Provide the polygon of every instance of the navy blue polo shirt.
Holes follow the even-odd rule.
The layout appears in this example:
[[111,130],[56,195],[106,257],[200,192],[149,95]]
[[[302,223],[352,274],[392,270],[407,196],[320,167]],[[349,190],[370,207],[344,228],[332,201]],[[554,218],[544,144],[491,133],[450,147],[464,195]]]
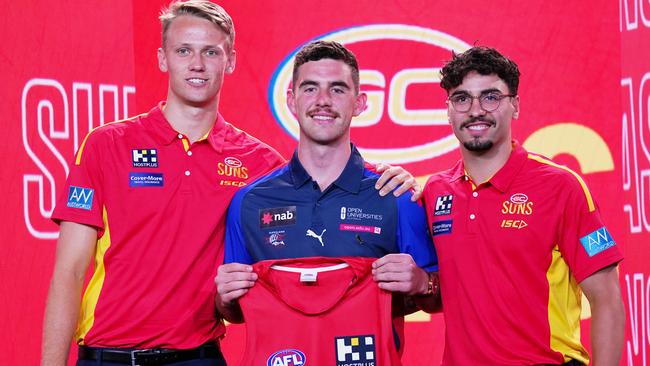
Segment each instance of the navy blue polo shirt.
[[233,262],[251,264],[262,260],[319,256],[330,257],[353,256],[378,258],[391,253],[409,253],[417,265],[429,272],[437,270],[437,256],[428,232],[425,211],[421,205],[410,201],[411,193],[406,193],[397,198],[390,194],[382,198],[374,187],[380,175],[366,168],[362,157],[356,148],[352,145],[352,153],[343,171],[336,181],[322,192],[301,164],[296,151],[288,164],[273,171],[238,191],[232,201],[228,212],[225,243],[225,264]]

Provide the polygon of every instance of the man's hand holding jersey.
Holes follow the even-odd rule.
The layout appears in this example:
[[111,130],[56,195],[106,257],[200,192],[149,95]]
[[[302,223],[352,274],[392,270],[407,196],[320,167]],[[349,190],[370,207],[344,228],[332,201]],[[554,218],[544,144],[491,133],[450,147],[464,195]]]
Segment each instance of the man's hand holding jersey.
[[[238,299],[246,293],[255,283],[257,276],[252,270],[252,266],[238,263],[230,263],[219,266],[215,282],[217,287],[216,306],[218,310],[226,320],[232,323],[239,323],[243,322],[241,310],[238,304]],[[410,200],[415,201],[422,195],[422,189],[413,176],[403,168],[398,166],[394,167],[387,164],[377,164],[376,169],[377,173],[382,173],[375,186],[381,196],[392,192],[396,197],[411,190],[413,194]],[[390,274],[384,282],[389,287],[394,286],[394,281]],[[420,269],[418,286],[422,286],[422,274],[427,275],[424,271]],[[416,278],[411,272],[404,278]],[[428,276],[424,281],[424,286],[426,290],[428,281]],[[410,255],[406,255],[413,264],[417,268]],[[410,289],[406,291],[398,291],[406,293],[417,291]],[[412,287],[402,283],[398,286]],[[388,268],[396,268],[392,263]],[[401,266],[411,270],[408,266]],[[383,258],[394,256],[392,254]],[[388,291],[394,291],[387,288]]]
[[217,288],[216,305],[218,310],[226,320],[232,323],[241,323],[243,320],[241,309],[238,304],[238,299],[249,291],[247,290],[252,287],[257,279],[257,274],[253,272],[252,266],[238,263],[223,264],[219,266],[215,281]]
[[439,311],[441,307],[437,273],[428,273],[418,266],[413,259],[410,254],[402,253],[389,254],[373,262],[372,269],[373,278],[381,289],[392,292],[401,293],[412,297],[417,305],[419,309],[429,312]]

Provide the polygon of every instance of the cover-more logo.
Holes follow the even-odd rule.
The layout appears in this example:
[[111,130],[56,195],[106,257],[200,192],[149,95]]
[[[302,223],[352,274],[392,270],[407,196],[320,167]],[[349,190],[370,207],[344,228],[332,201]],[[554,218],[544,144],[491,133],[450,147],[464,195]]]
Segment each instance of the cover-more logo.
[[361,335],[357,336],[335,337],[336,366],[374,366],[376,363],[376,354],[375,339],[374,335]]

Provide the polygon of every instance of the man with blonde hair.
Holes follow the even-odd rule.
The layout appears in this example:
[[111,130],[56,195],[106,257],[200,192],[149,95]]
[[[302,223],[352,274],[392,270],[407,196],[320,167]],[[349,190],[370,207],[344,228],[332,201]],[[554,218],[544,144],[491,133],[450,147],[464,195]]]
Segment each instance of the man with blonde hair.
[[[233,72],[236,61],[234,46],[235,32],[232,20],[223,8],[206,0],[173,2],[162,14],[162,47],[158,49],[159,69],[169,75],[167,99],[147,113],[96,128],[88,134],[77,153],[64,189],[52,217],[61,226],[54,271],[48,298],[44,326],[42,365],[66,365],[72,338],[79,344],[79,365],[226,365],[218,345],[226,329],[215,307],[216,289],[213,282],[217,266],[222,260],[226,211],[234,192],[260,175],[283,164],[284,160],[276,151],[226,122],[218,110],[224,76]],[[87,270],[94,256],[94,271],[79,303]],[[388,186],[405,179],[402,169],[391,169],[388,175],[399,175]]]

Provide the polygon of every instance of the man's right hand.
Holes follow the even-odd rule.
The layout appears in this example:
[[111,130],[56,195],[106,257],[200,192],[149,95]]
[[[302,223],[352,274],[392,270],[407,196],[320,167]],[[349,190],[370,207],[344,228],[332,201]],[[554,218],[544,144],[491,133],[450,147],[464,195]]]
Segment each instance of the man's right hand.
[[254,285],[257,278],[257,274],[253,272],[252,266],[238,263],[231,263],[227,264],[224,264],[218,267],[217,275],[215,279],[220,304],[219,308],[224,307],[230,307],[236,304],[237,300],[242,296]]

